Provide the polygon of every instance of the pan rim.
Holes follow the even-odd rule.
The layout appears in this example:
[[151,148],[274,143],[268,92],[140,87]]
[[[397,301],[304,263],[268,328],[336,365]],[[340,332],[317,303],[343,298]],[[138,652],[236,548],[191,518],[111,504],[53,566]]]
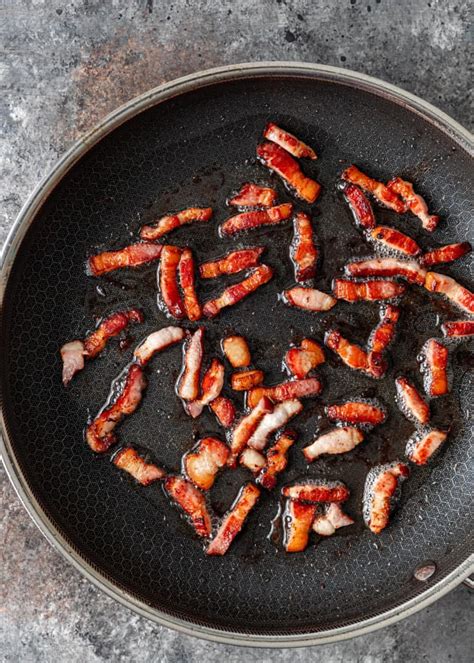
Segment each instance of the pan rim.
[[[9,275],[23,238],[44,203],[65,175],[87,152],[114,129],[147,109],[173,97],[207,86],[239,79],[284,76],[315,79],[355,87],[392,101],[421,116],[446,134],[473,157],[474,139],[471,133],[446,114],[422,99],[397,87],[375,78],[349,70],[313,63],[276,61],[237,64],[205,70],[176,79],[152,89],[121,106],[106,117],[73,145],[57,162],[29,196],[7,236],[0,259],[0,299],[2,308]],[[240,632],[196,624],[151,607],[113,583],[80,555],[59,531],[36,500],[16,459],[4,417],[2,407],[0,450],[9,479],[29,515],[45,537],[83,576],[108,595],[127,607],[159,624],[184,633],[220,643],[259,647],[297,647],[331,643],[371,632],[409,616],[429,605],[459,584],[474,571],[474,555],[470,556],[455,569],[423,592],[401,605],[349,625],[317,632],[289,635],[259,634]]]

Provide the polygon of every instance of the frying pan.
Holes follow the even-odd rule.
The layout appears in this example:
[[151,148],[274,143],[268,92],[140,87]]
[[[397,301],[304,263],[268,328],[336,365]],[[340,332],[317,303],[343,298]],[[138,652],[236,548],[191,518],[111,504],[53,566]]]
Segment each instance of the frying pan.
[[[387,379],[377,382],[348,370],[330,356],[320,372],[326,387],[320,399],[308,400],[304,415],[294,422],[300,437],[280,484],[306,476],[342,479],[353,491],[347,507],[356,524],[296,555],[284,555],[278,542],[277,495],[264,495],[225,558],[210,558],[158,486],[136,487],[110,463],[110,456],[95,457],[83,441],[84,424],[103,404],[112,380],[129,360],[132,350],[112,342],[106,352],[63,389],[58,347],[94,326],[94,319],[124,305],[141,305],[147,318],[143,327],[133,329],[134,342],[169,322],[156,306],[156,265],[92,280],[84,272],[84,259],[93,252],[129,244],[140,225],[169,210],[200,204],[216,208],[215,224],[179,230],[171,240],[180,245],[190,244],[202,261],[236,246],[265,244],[267,262],[277,270],[273,281],[236,307],[205,323],[207,357],[219,354],[218,340],[228,332],[240,332],[250,340],[254,363],[265,371],[269,382],[282,380],[280,360],[289,343],[309,335],[321,341],[326,328],[335,325],[363,345],[378,316],[376,305],[341,305],[319,317],[286,308],[277,294],[293,282],[287,256],[292,228],[262,229],[241,240],[219,240],[215,227],[226,216],[225,197],[243,182],[254,179],[277,186],[282,201],[290,195],[255,159],[255,148],[265,123],[272,118],[318,148],[321,159],[304,167],[322,183],[325,192],[312,210],[323,259],[316,286],[326,291],[349,255],[364,256],[368,251],[334,186],[342,167],[352,161],[383,181],[396,173],[414,182],[445,221],[432,239],[420,230],[416,219],[377,209],[378,221],[403,228],[424,246],[472,238],[472,143],[468,133],[440,111],[402,90],[359,74],[312,64],[262,63],[221,68],[189,76],[152,90],[113,113],[66,154],[26,203],[5,245],[2,276],[1,371],[4,461],[14,487],[41,531],[86,577],[128,607],[164,625],[212,640],[258,646],[291,646],[327,642],[364,633],[410,615],[435,600],[467,577],[472,567],[472,433],[468,419],[472,393],[472,357],[465,343],[452,350],[452,392],[432,405],[435,424],[451,426],[450,442],[432,465],[413,470],[390,526],[377,538],[362,526],[360,506],[364,480],[370,466],[401,457],[412,427],[393,406],[393,379],[400,369],[419,381],[416,357],[425,339],[439,334],[439,321],[454,316],[451,306],[412,287],[407,297]],[[171,471],[179,471],[181,456],[199,436],[220,431],[210,413],[193,422],[185,416],[172,388],[181,367],[178,346],[156,357],[149,371],[149,388],[140,409],[120,427],[120,440],[141,447]],[[326,425],[323,404],[352,396],[376,397],[389,406],[390,418],[353,452],[306,466],[300,449]],[[247,475],[243,469],[221,475],[210,499],[217,516],[227,509]],[[444,270],[470,287],[469,260],[464,259]],[[428,561],[436,563],[436,573],[424,583],[413,578],[414,569]],[[202,287],[201,296],[206,299],[223,284]]]

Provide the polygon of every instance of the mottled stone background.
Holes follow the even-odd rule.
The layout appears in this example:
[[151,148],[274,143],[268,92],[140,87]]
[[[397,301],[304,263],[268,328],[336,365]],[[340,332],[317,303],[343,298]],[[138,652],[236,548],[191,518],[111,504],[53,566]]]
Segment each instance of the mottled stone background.
[[[0,229],[2,242],[29,191],[70,144],[116,106],[164,81],[200,69],[228,63],[265,59],[302,60],[346,67],[378,77],[412,91],[441,108],[465,125],[472,124],[471,68],[469,59],[470,3],[459,0],[268,0],[128,0],[77,0],[68,3],[55,0],[0,0],[1,58],[0,62],[2,139],[0,146],[2,214]],[[377,662],[472,662],[473,627],[469,615],[473,596],[462,586],[415,617],[374,634],[335,645],[299,650],[251,650],[207,643],[153,625],[110,600],[84,580],[45,541],[28,518],[3,473],[2,478],[2,556],[1,660],[11,662],[196,661],[284,661]]]

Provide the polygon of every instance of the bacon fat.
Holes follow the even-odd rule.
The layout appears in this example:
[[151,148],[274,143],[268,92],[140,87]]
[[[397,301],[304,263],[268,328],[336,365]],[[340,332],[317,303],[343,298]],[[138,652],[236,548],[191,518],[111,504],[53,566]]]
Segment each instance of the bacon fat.
[[314,180],[304,175],[297,161],[284,149],[275,143],[266,141],[257,146],[257,155],[261,162],[268,168],[280,176],[287,186],[300,198],[311,204],[318,198],[321,188],[320,184]]
[[266,414],[273,412],[274,407],[272,401],[266,397],[262,397],[249,413],[238,422],[232,433],[231,440],[231,455],[228,461],[228,466],[235,467],[237,457],[247,445],[249,440]]
[[250,365],[251,361],[251,354],[247,343],[244,337],[233,335],[225,338],[222,342],[222,349],[226,357],[233,368],[244,368]]
[[283,292],[283,298],[284,302],[291,306],[310,311],[316,312],[329,310],[337,303],[335,298],[314,288],[297,286]]
[[209,490],[214,483],[216,476],[220,469],[226,465],[230,452],[228,446],[223,442],[217,438],[211,437],[206,437],[199,441],[195,448],[184,456],[183,462],[183,466],[187,476],[197,487],[203,490]]
[[247,447],[240,455],[240,464],[246,467],[254,474],[258,474],[262,468],[264,468],[266,464],[265,456],[258,451]]
[[302,402],[296,400],[289,400],[276,404],[272,412],[265,414],[250,438],[247,443],[249,447],[260,451],[266,447],[269,437],[277,430],[286,425],[288,421],[294,417],[302,411],[303,407]]
[[352,427],[341,427],[333,429],[328,432],[321,435],[316,438],[313,443],[303,449],[303,454],[308,462],[312,462],[320,456],[325,454],[336,455],[350,451],[363,441],[364,435],[359,429]]
[[317,515],[313,523],[312,529],[321,536],[330,536],[334,534],[337,529],[354,524],[354,520],[345,513],[343,511],[339,504],[334,502],[325,506],[324,512]]
[[304,158],[317,159],[317,156],[314,150],[302,141],[289,132],[281,128],[271,121],[266,127],[263,134],[266,139],[278,145],[297,158]]
[[185,337],[185,330],[179,327],[173,326],[169,326],[152,333],[134,350],[134,359],[142,366],[146,365],[155,353],[159,352],[180,341]]
[[140,231],[140,238],[148,240],[155,240],[161,237],[175,229],[183,225],[198,222],[206,222],[210,220],[212,216],[212,208],[196,208],[192,207],[181,211],[175,214],[162,217],[151,225],[144,225]]
[[264,379],[264,373],[260,370],[253,369],[250,370],[233,373],[231,377],[231,386],[234,391],[246,391],[262,383]]
[[203,345],[204,329],[200,327],[187,342],[185,348],[183,355],[183,369],[178,381],[177,391],[179,396],[186,401],[194,401],[198,397],[199,391],[199,380],[203,354]]
[[62,380],[64,387],[68,384],[72,378],[76,373],[84,368],[85,363],[84,359],[86,354],[83,341],[79,340],[74,340],[63,345],[60,350],[60,353],[63,364],[62,373]]
[[187,403],[187,412],[194,418],[200,415],[204,407],[219,397],[224,384],[225,370],[223,365],[219,360],[214,358],[203,377],[201,387],[202,393],[199,399],[191,401]]
[[165,471],[154,464],[146,462],[138,453],[135,449],[128,447],[120,450],[113,458],[113,464],[120,469],[130,474],[141,485],[146,486],[156,481],[161,479],[166,475]]
[[302,379],[306,378],[309,372],[325,361],[324,351],[319,344],[311,339],[303,339],[299,347],[293,347],[288,350],[284,358],[284,362],[289,372],[297,378]]

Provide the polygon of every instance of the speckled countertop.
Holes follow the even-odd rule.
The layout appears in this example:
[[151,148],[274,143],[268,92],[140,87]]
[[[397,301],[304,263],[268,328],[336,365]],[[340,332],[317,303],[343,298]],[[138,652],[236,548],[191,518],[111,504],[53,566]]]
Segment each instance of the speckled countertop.
[[[0,102],[3,137],[0,147],[2,214],[0,229],[2,242],[30,190],[71,143],[107,113],[130,98],[162,82],[193,71],[222,64],[263,59],[302,60],[342,66],[376,76],[422,96],[467,126],[472,119],[468,64],[469,30],[468,3],[461,0],[364,0],[258,0],[180,0],[170,1],[136,0],[77,0],[68,3],[55,0],[6,0],[0,4],[0,28],[3,56],[0,65],[2,92]],[[302,650],[252,650],[208,643],[156,626],[125,609],[94,588],[52,550],[29,519],[2,472],[2,595],[0,660],[9,662],[200,661],[278,661],[443,662],[451,660],[461,663],[472,660],[473,625],[469,617],[473,595],[462,586],[407,621],[352,641]]]

